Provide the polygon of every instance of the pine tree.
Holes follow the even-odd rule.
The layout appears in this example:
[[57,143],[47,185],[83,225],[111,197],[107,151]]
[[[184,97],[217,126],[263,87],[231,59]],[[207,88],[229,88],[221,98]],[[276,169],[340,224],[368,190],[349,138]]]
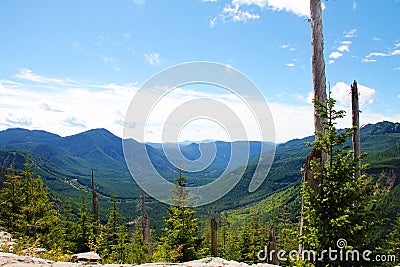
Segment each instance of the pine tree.
[[[321,167],[321,162],[313,161],[311,163],[313,178],[321,181],[318,193],[305,182],[303,185],[304,215],[307,222],[303,239],[306,248],[321,251],[330,247],[337,248],[336,241],[342,238],[346,239],[348,245],[360,250],[367,248],[371,241],[367,236],[373,236],[370,231],[374,228],[375,214],[370,210],[373,203],[371,196],[372,189],[365,174],[357,179],[353,178],[359,167],[358,163],[362,158],[353,158],[353,152],[345,146],[345,142],[352,133],[353,129],[339,131],[335,128],[336,120],[344,117],[345,111],[334,111],[335,100],[328,98],[326,106],[317,102],[319,116],[323,118],[323,128],[324,134],[320,132],[315,133],[318,137],[314,143],[309,145],[327,154],[327,161]],[[354,266],[355,262],[330,262],[326,256],[323,261],[317,261],[317,265],[324,266],[328,264],[334,264],[342,266]],[[365,169],[367,165],[361,165],[361,170]]]
[[3,182],[3,187],[0,191],[0,226],[4,227],[7,231],[16,234],[22,232],[22,214],[21,210],[23,203],[24,196],[22,194],[21,190],[23,182],[21,175],[17,175],[15,171],[12,166],[6,170],[5,178],[7,179]]
[[395,224],[394,227],[388,236],[388,240],[387,243],[389,247],[388,251],[388,255],[395,255],[397,261],[395,262],[400,262],[400,215],[399,213]]
[[3,222],[6,229],[16,237],[24,237],[25,242],[29,243],[34,242],[41,242],[41,245],[46,245],[48,241],[48,235],[53,227],[60,221],[57,216],[57,212],[50,198],[49,190],[44,184],[40,177],[35,177],[35,175],[31,170],[32,164],[25,163],[25,170],[21,172],[14,171],[12,168],[9,169],[4,186],[0,191],[0,210],[1,222]]
[[182,170],[179,168],[179,175],[176,179],[177,183],[173,192],[174,195],[172,201],[175,206],[170,206],[167,210],[169,215],[165,217],[165,224],[155,257],[160,260],[178,262],[190,261],[197,258],[198,248],[199,248],[198,231],[198,221],[195,217],[195,210],[187,206],[189,198],[189,191],[185,182],[186,178],[182,174]]
[[102,232],[98,238],[97,246],[99,254],[102,256],[104,261],[108,263],[129,263],[132,259],[131,254],[133,250],[128,229],[122,222],[123,218],[120,213],[118,207],[118,203],[114,194],[112,200],[107,223],[104,227]]
[[90,250],[89,242],[93,236],[93,227],[91,219],[91,214],[88,208],[89,204],[87,198],[87,196],[82,196],[81,199],[80,203],[78,203],[78,209],[77,230],[75,239],[76,241],[76,249],[75,253],[77,253],[86,252]]

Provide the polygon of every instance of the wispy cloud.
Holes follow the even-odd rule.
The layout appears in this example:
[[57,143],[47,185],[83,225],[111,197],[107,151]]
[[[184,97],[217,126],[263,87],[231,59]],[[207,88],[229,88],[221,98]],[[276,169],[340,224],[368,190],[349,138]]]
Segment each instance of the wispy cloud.
[[86,123],[82,120],[75,118],[77,117],[72,116],[67,118],[63,121],[67,127],[68,126],[75,127],[84,128],[86,127]]
[[117,135],[121,135],[122,127],[114,122],[118,119],[125,119],[121,114],[124,114],[129,103],[137,90],[136,86],[132,84],[116,84],[112,83],[104,84],[76,81],[66,78],[54,78],[36,74],[31,70],[22,69],[19,73],[8,79],[0,79],[0,115],[0,129],[12,127],[23,127],[31,129],[42,129],[59,134],[64,136],[80,132],[84,129],[88,129],[105,127]]
[[286,63],[288,64],[284,64],[289,67],[293,67],[296,65],[293,63]]
[[40,106],[40,108],[46,111],[55,112],[63,112],[62,110],[51,107],[53,106],[46,103],[42,103]]
[[[231,0],[231,2],[225,5],[222,10],[220,14],[210,20],[210,28],[214,27],[218,21],[227,22],[241,22],[245,23],[256,20],[260,18],[262,13],[267,9],[274,11],[281,11],[293,13],[301,17],[307,17],[310,15],[309,0],[299,0],[295,1],[291,0]],[[321,8],[325,9],[325,5],[323,3]],[[207,0],[206,0],[206,2],[212,2]]]
[[39,83],[43,83],[60,84],[66,84],[70,83],[70,80],[66,79],[60,79],[48,77],[43,76],[39,75],[33,73],[32,70],[26,68],[22,68],[19,73],[15,75],[16,78],[28,81]]
[[368,63],[374,63],[378,60],[374,59],[365,58],[361,61],[363,62]]
[[144,55],[146,61],[151,65],[159,64],[160,62],[160,57],[158,53],[146,53],[142,54]]
[[395,43],[393,46],[393,48],[388,50],[384,52],[371,52],[367,55],[365,57],[363,60],[363,62],[375,62],[378,60],[375,58],[384,57],[389,57],[396,56],[400,55],[400,45],[399,43]]
[[352,30],[344,32],[343,34],[342,41],[339,41],[338,44],[334,50],[334,51],[331,52],[329,56],[330,60],[329,60],[328,64],[332,64],[336,62],[334,61],[344,56],[344,53],[349,52],[350,52],[350,48],[352,43],[352,41],[348,39],[350,39],[356,36],[357,29],[353,29]]
[[255,20],[260,18],[259,14],[252,11],[246,10],[246,7],[251,6],[256,6],[260,8],[264,7],[266,1],[262,0],[232,0],[232,2],[225,5],[223,8],[221,13],[212,19],[210,21],[210,27],[212,28],[216,25],[217,21],[222,21],[223,23],[230,22],[241,22],[246,23],[250,21]]
[[1,124],[8,126],[16,127],[27,127],[32,125],[32,118],[30,117],[28,118],[24,116],[22,117],[16,117],[9,113],[7,117],[5,119],[5,123],[0,123]]
[[348,38],[352,38],[356,36],[357,29],[353,29],[349,31],[344,33],[344,37]]
[[329,58],[333,59],[337,59],[343,56],[343,53],[336,51],[332,52],[331,52],[329,56]]

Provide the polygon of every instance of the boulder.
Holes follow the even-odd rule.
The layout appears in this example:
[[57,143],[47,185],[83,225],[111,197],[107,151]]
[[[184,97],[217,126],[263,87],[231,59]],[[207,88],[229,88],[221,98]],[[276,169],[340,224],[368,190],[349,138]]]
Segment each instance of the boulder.
[[74,254],[71,256],[71,260],[72,262],[87,263],[97,263],[101,258],[97,253],[93,252],[87,252],[83,253]]

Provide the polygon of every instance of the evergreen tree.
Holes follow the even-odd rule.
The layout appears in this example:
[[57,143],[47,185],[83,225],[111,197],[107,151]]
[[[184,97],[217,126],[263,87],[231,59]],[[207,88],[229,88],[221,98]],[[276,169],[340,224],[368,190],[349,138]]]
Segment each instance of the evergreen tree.
[[133,231],[132,236],[132,243],[133,243],[131,256],[130,254],[132,263],[140,264],[151,261],[150,260],[151,254],[148,252],[150,252],[150,248],[148,244],[146,244],[146,240],[144,240],[143,236],[143,232],[141,227],[139,227],[143,225],[141,223],[137,223]]
[[97,246],[99,254],[102,256],[104,261],[108,263],[129,263],[132,259],[131,255],[132,253],[132,245],[130,241],[129,231],[128,231],[126,226],[122,222],[123,218],[120,213],[117,204],[116,196],[113,194],[113,199],[111,203],[112,204],[109,210],[109,214],[107,223],[104,227],[102,232],[98,238]]
[[77,228],[75,239],[76,243],[76,249],[75,253],[86,252],[90,250],[89,242],[93,237],[93,227],[91,218],[91,214],[88,208],[89,204],[86,195],[81,197],[81,201],[78,205],[78,209]]
[[199,248],[198,229],[198,220],[194,217],[195,213],[195,210],[187,206],[189,198],[189,191],[185,182],[185,178],[182,174],[182,170],[179,168],[179,175],[176,179],[177,183],[173,192],[173,202],[174,206],[170,206],[167,210],[168,214],[165,219],[165,226],[163,229],[158,248],[155,254],[155,258],[160,260],[178,262],[190,261],[197,258],[198,248]]
[[[303,186],[304,214],[306,220],[305,233],[303,240],[306,249],[312,249],[320,252],[330,247],[337,248],[336,240],[345,239],[348,245],[359,250],[370,248],[372,232],[376,218],[371,208],[372,204],[372,189],[365,174],[355,180],[355,174],[358,170],[360,158],[353,159],[353,152],[345,146],[345,142],[352,133],[353,129],[339,131],[335,128],[336,120],[344,117],[345,111],[334,111],[335,100],[329,98],[326,105],[317,102],[318,115],[323,119],[323,132],[316,132],[317,138],[315,142],[307,145],[314,146],[316,150],[327,154],[327,160],[324,165],[316,161],[311,162],[313,178],[321,181],[319,190],[315,191],[305,182]],[[323,266],[330,264],[329,266],[355,266],[360,263],[365,267],[366,263],[352,261],[346,262],[330,262],[327,256],[321,261],[317,261],[317,265]],[[361,170],[365,169],[367,165],[361,165]]]
[[6,170],[5,178],[7,179],[3,182],[3,187],[0,191],[0,222],[1,226],[11,233],[16,234],[22,232],[23,216],[21,211],[24,197],[22,193],[22,187],[23,181],[21,175],[17,175],[15,171],[12,166]]
[[222,213],[220,217],[221,217],[220,229],[218,232],[218,239],[219,249],[218,253],[221,257],[226,258],[226,252],[228,233],[228,216],[226,212],[225,212],[223,213]]
[[395,262],[400,262],[400,215],[399,213],[395,224],[394,227],[388,236],[388,241],[387,243],[389,248],[388,251],[388,255],[395,255],[397,261]]
[[35,177],[35,175],[31,170],[32,164],[25,163],[25,170],[21,172],[14,171],[11,166],[8,172],[4,186],[0,191],[0,212],[1,222],[4,222],[4,227],[16,237],[24,237],[25,242],[41,242],[41,245],[46,245],[48,241],[48,235],[53,227],[59,222],[56,209],[50,199],[49,190],[44,184],[40,177]]

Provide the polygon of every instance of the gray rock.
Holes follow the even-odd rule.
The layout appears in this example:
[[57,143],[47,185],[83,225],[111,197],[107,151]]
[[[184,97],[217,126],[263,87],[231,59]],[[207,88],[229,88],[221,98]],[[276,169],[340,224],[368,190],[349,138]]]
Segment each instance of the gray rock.
[[71,260],[74,262],[86,262],[95,263],[102,259],[101,258],[97,253],[93,252],[87,252],[83,253],[74,254],[71,256]]

